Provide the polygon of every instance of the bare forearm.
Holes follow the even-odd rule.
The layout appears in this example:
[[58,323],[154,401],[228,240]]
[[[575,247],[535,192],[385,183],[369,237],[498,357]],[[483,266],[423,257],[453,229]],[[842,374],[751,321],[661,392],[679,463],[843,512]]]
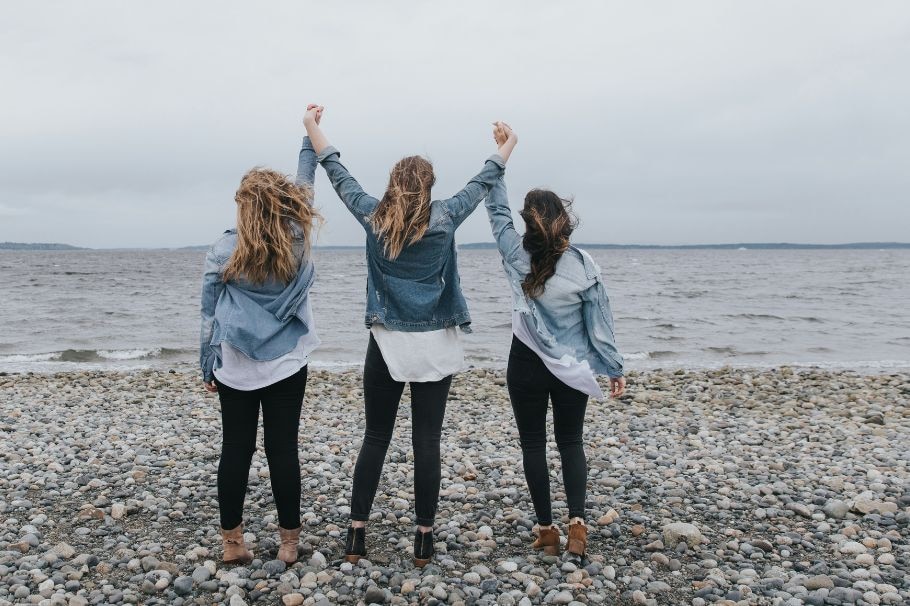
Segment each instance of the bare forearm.
[[313,147],[317,155],[330,145],[328,140],[318,124],[312,120],[307,120],[304,124]]
[[497,152],[502,158],[504,162],[507,162],[517,142],[517,138],[513,135],[508,137],[506,141],[501,145],[499,147]]

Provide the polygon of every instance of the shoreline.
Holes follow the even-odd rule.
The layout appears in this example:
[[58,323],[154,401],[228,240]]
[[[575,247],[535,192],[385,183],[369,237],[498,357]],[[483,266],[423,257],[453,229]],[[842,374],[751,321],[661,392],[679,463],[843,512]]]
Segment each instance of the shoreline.
[[[85,371],[0,376],[0,541],[0,605],[15,603],[248,604],[472,603],[483,604],[830,604],[845,603],[900,604],[910,596],[910,371],[873,374],[795,368],[631,371],[628,396],[619,401],[589,402],[584,436],[589,465],[589,559],[584,566],[531,552],[533,518],[502,369],[474,369],[458,374],[453,382],[443,435],[443,473],[437,528],[438,556],[423,572],[410,564],[413,517],[408,389],[405,394],[368,530],[369,560],[357,566],[340,565],[352,470],[362,434],[360,371],[311,370],[301,421],[303,545],[300,561],[288,570],[275,561],[277,528],[261,439],[253,464],[245,514],[257,561],[248,567],[221,567],[214,480],[221,437],[217,398],[202,391],[195,368],[176,370]],[[557,451],[549,444],[555,519],[566,515]],[[663,529],[670,523],[693,524],[698,532],[687,545]]]
[[[633,358],[631,364],[627,364],[628,374],[710,372],[722,371],[759,373],[788,372],[825,372],[835,374],[843,373],[864,376],[887,375],[910,375],[910,360],[834,361],[759,365],[751,362],[732,363],[728,361],[695,365],[689,364],[641,365],[641,359]],[[8,366],[1,365],[5,355],[0,355],[0,376],[35,375],[51,377],[68,374],[95,373],[129,374],[151,372],[199,375],[198,366],[195,362],[183,361],[170,364],[163,362],[118,366],[115,360],[108,362],[74,362],[49,360],[48,364],[75,366],[60,368],[18,368],[13,365],[26,362],[10,361]],[[322,372],[330,374],[343,374],[362,371],[363,362],[347,361],[322,362],[314,361],[309,364],[310,372]],[[463,373],[506,370],[507,360],[500,360],[484,362],[468,360]],[[48,354],[21,354],[27,356],[42,357]],[[6,357],[17,357],[15,353]]]

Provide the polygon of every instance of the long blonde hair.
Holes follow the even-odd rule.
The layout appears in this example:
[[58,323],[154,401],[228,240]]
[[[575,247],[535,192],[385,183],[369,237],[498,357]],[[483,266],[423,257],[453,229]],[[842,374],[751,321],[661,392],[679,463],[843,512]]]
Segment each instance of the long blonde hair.
[[431,204],[431,189],[435,182],[435,177],[432,165],[429,161],[419,156],[403,157],[391,170],[387,189],[381,200],[370,217],[370,224],[377,237],[383,241],[384,252],[389,259],[396,259],[405,247],[420,240],[428,228]]
[[295,237],[293,226],[298,226],[304,237],[305,254],[309,253],[313,229],[324,221],[312,204],[313,194],[311,187],[297,185],[286,176],[274,170],[256,167],[245,174],[235,195],[237,206],[237,246],[222,272],[222,279],[226,281],[242,277],[257,285],[272,279],[288,284],[298,272],[301,259],[294,254],[293,248]]

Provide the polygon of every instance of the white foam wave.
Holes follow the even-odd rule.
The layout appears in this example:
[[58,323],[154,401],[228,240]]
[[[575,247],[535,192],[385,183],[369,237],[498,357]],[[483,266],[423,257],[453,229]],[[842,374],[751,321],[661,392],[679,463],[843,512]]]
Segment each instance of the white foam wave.
[[160,348],[152,349],[140,349],[118,350],[99,350],[96,352],[99,357],[110,360],[131,360],[158,356],[161,352]]
[[0,363],[17,363],[40,362],[58,360],[62,354],[61,352],[48,352],[50,353],[28,354],[18,354],[0,355]]

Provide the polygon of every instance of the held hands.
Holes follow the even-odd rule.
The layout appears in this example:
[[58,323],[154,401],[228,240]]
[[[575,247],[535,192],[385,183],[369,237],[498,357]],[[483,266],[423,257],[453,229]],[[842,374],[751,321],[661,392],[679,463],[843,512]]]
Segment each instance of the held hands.
[[315,104],[309,104],[305,113],[303,121],[305,126],[311,124],[319,125],[320,123],[322,114],[325,108],[322,106]]
[[617,378],[610,378],[609,382],[610,384],[610,398],[617,398],[623,395],[626,385],[626,381],[624,377],[619,377]]
[[504,162],[507,162],[512,151],[517,143],[518,139],[516,135],[509,125],[501,121],[493,122],[493,132],[494,140],[498,147],[498,154],[502,157]]
[[517,143],[517,136],[508,124],[501,121],[493,122],[493,132],[494,140],[498,147],[502,147],[510,138]]

